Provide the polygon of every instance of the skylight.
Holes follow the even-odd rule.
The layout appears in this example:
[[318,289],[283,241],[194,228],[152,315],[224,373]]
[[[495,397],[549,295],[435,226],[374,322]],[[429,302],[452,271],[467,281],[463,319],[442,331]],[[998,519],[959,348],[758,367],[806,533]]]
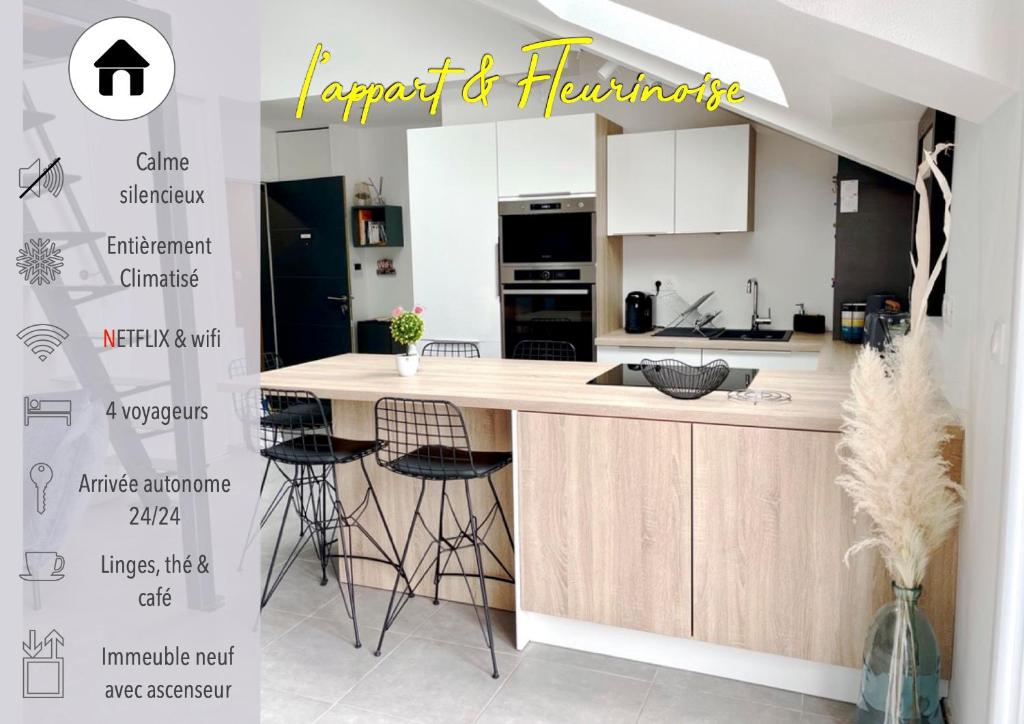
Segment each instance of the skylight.
[[660,58],[701,75],[708,72],[726,82],[738,81],[743,92],[788,107],[787,99],[772,65],[767,59],[610,0],[538,0],[541,4],[561,19]]

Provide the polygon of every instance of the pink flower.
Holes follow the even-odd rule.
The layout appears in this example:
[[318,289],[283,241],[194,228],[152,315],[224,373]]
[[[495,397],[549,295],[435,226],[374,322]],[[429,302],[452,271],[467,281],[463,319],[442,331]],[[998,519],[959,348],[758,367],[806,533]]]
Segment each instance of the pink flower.
[[422,306],[416,305],[413,310],[415,314],[420,315],[422,314],[424,310]]
[[404,311],[403,307],[399,306],[393,309],[392,314],[395,317],[402,315]]

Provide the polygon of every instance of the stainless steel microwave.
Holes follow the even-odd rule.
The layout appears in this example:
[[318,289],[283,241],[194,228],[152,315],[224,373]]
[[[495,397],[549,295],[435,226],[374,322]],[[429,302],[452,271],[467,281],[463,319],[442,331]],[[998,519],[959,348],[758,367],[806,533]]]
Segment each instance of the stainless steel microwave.
[[499,202],[499,232],[500,258],[502,265],[555,268],[567,265],[586,265],[595,263],[596,202],[594,197],[563,197],[523,199]]

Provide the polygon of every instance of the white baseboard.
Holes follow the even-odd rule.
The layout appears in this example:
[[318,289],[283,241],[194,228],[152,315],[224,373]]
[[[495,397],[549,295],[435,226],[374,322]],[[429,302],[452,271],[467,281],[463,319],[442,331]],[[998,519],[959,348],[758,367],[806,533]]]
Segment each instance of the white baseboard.
[[740,649],[688,639],[683,639],[520,610],[516,614],[517,647],[522,649],[531,641],[738,680],[856,704],[860,683],[861,670]]

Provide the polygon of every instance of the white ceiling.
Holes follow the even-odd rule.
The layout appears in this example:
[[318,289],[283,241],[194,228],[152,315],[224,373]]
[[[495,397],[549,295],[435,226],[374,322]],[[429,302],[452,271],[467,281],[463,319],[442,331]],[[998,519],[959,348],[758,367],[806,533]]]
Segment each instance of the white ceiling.
[[[751,96],[733,111],[907,180],[914,173],[917,120],[926,107],[934,107],[972,121],[982,121],[1016,91],[1020,81],[1019,34],[1021,19],[1015,0],[900,0],[901,9],[891,10],[892,0],[727,0],[617,0],[623,5],[765,58],[772,64],[785,92],[788,108]],[[472,0],[540,33],[549,35],[594,34],[593,52],[672,83],[686,82],[700,76],[707,69],[682,67],[566,20],[572,12],[552,13],[545,5],[560,9],[574,2],[545,3],[534,0]],[[957,50],[946,52],[955,38]]]

